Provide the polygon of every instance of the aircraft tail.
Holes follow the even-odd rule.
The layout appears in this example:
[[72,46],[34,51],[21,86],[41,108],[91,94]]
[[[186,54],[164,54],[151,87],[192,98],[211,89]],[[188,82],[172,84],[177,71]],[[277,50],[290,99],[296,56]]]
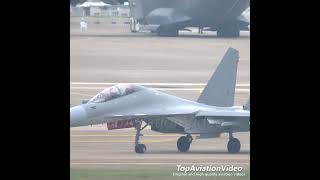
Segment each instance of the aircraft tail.
[[250,96],[248,100],[247,101],[247,102],[243,107],[244,110],[250,110]]
[[211,78],[208,82],[206,86],[199,97],[198,102],[203,103],[208,105],[226,107],[233,106],[234,104],[235,87],[236,85],[237,70],[239,55],[238,51],[235,49],[230,47],[225,54],[220,63],[213,74]]

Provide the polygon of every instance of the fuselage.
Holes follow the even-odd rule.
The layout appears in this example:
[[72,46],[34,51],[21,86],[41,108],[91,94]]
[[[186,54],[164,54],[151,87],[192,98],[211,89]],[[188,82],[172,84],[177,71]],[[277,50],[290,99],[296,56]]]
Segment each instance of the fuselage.
[[[96,103],[90,102],[70,108],[70,127],[93,125],[123,120],[129,120],[137,118],[142,118],[151,125],[151,128],[156,131],[162,132],[189,133],[210,133],[223,131],[217,126],[208,124],[207,119],[195,117],[195,114],[200,111],[214,112],[218,113],[221,112],[225,113],[230,112],[240,112],[244,111],[241,106],[221,107],[210,106],[169,95],[151,88],[142,87],[139,91],[101,103]],[[245,117],[240,117],[236,118],[232,117],[220,117],[233,121],[241,120],[242,121],[249,121],[249,119]],[[197,122],[197,128],[190,128],[187,130],[181,127],[195,122]],[[239,131],[248,129],[248,126],[238,129]],[[165,126],[164,123],[168,123]]]
[[224,24],[233,23],[240,16],[242,12],[248,8],[250,4],[250,0],[130,0],[131,11],[131,15],[142,22],[144,22],[145,18],[149,13],[158,8],[172,8],[179,12],[181,12],[187,16],[189,16],[191,19],[189,26],[199,26],[212,27],[212,28],[220,26]]

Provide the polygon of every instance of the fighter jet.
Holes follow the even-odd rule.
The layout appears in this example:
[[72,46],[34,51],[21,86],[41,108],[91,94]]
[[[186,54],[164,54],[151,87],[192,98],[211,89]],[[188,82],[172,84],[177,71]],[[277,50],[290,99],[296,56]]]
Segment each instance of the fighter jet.
[[146,146],[140,143],[141,131],[149,125],[153,131],[164,133],[172,133],[185,134],[185,136],[180,137],[177,142],[177,147],[179,151],[184,152],[188,151],[193,140],[193,135],[198,135],[198,138],[214,138],[219,137],[221,133],[229,133],[229,141],[227,147],[229,153],[235,153],[239,152],[241,145],[239,140],[232,135],[236,132],[245,132],[250,130],[250,107],[249,102],[243,106],[234,106],[234,98],[236,82],[237,67],[239,58],[238,51],[232,48],[229,48],[211,78],[202,92],[197,102],[170,95],[152,88],[141,86],[137,84],[120,84],[107,88],[100,92],[89,100],[83,101],[83,104],[70,108],[70,127],[83,126],[107,123],[108,129],[135,128],[136,132],[135,141],[135,153],[144,153],[146,150]]

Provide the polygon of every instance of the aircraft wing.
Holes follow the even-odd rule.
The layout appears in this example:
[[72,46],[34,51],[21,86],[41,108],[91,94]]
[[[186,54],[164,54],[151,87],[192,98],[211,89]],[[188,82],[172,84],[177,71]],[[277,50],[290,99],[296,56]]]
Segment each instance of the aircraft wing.
[[152,11],[146,16],[146,20],[148,24],[164,25],[180,23],[190,21],[191,19],[190,17],[183,13],[175,10],[174,8],[157,8]]
[[[133,107],[126,109],[125,108],[114,111],[111,113],[105,114],[103,118],[107,120],[113,119],[115,121],[125,119],[151,119],[159,117],[166,117],[184,115],[191,115],[196,113],[195,106],[190,105],[178,104],[173,105],[171,104],[150,104],[147,106]],[[102,117],[97,117],[97,119],[101,118]]]
[[208,117],[250,117],[250,112],[248,111],[201,111],[195,114],[196,117],[203,117],[201,116]]
[[203,111],[199,112],[194,116],[199,117],[206,117],[207,120],[209,124],[214,125],[221,126],[221,128],[224,128],[229,129],[230,127],[234,128],[247,127],[243,125],[245,125],[250,117],[250,111],[244,110],[237,110],[233,111],[214,111],[216,112],[210,111]]
[[[190,115],[194,115],[195,112],[194,109],[186,105],[185,106],[179,105],[173,106],[169,104],[148,104],[148,106],[142,106],[126,108],[122,108],[114,111],[111,113],[107,113],[102,116],[92,116],[91,122],[94,124],[107,123],[109,130],[114,129],[130,128],[133,127],[133,119],[141,119],[146,122],[156,120],[158,120],[163,117],[167,118],[170,117],[183,116]],[[94,111],[99,109],[98,105],[95,110],[93,105],[93,111]]]

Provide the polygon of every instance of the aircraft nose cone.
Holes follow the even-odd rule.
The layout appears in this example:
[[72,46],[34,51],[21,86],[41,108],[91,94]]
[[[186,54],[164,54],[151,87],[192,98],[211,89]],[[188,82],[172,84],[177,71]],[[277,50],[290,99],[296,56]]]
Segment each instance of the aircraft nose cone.
[[88,119],[87,114],[85,110],[82,106],[76,106],[71,108],[70,109],[70,127],[80,126],[83,125],[87,125],[88,123]]

